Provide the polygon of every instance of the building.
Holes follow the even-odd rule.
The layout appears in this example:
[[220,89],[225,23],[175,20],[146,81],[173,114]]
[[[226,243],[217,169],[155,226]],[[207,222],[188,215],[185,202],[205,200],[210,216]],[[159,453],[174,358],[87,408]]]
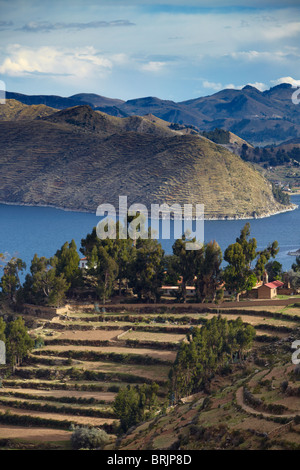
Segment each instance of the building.
[[[160,289],[160,293],[165,296],[170,296],[175,297],[179,290],[179,286],[162,286]],[[189,297],[195,296],[196,290],[194,286],[186,286],[186,295]]]
[[280,281],[276,280],[276,281],[266,283],[257,288],[258,298],[259,299],[272,299],[277,296],[277,289],[283,287],[284,283]]
[[88,264],[88,261],[86,257],[82,258],[81,258],[79,262],[79,268],[82,269],[86,269]]

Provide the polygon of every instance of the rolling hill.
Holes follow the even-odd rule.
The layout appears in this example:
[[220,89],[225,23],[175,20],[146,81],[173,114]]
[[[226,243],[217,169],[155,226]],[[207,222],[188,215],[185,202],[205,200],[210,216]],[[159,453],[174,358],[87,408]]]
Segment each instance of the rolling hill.
[[94,212],[100,203],[110,203],[118,207],[118,195],[127,195],[129,204],[137,202],[146,204],[149,210],[152,203],[205,204],[205,218],[221,218],[260,217],[288,209],[275,201],[269,183],[247,163],[223,147],[197,135],[190,135],[171,129],[165,124],[148,116],[142,117],[134,116],[122,119],[96,111],[86,104],[54,112],[48,108],[45,117],[37,116],[31,109],[27,110],[27,118],[16,120],[18,104],[12,103],[15,107],[15,113],[11,109],[7,116],[2,115],[0,122],[0,143],[1,147],[0,170],[0,200],[4,202],[51,206]]
[[210,131],[217,127],[228,130],[238,135],[243,139],[255,145],[268,145],[277,144],[290,139],[300,137],[300,107],[292,103],[292,93],[296,90],[289,84],[284,83],[262,92],[254,87],[247,85],[242,90],[226,89],[212,95],[189,100],[177,103],[173,101],[160,99],[156,97],[146,97],[125,101],[108,98],[95,94],[82,93],[65,98],[57,96],[38,95],[30,96],[7,92],[7,99],[14,99],[26,104],[44,104],[52,108],[63,109],[78,105],[89,104],[92,108],[114,116],[121,117],[151,114],[161,119],[169,122],[194,126],[201,131]]

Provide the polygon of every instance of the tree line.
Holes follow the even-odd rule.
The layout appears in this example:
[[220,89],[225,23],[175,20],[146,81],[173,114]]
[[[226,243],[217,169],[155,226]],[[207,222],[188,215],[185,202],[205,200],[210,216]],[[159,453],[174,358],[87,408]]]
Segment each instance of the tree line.
[[202,390],[209,391],[209,382],[216,372],[220,371],[224,366],[228,366],[235,360],[241,361],[245,359],[245,354],[250,348],[256,333],[254,328],[250,325],[244,324],[240,317],[233,321],[229,321],[225,318],[218,316],[209,321],[200,328],[192,327],[188,338],[188,342],[182,342],[174,364],[169,374],[170,384],[170,398],[172,403],[176,403],[180,397],[187,396]]
[[[26,268],[26,264],[19,258],[13,257],[4,264],[2,277],[0,283],[2,298],[14,304],[32,303],[37,305],[62,306],[68,298],[81,299],[90,296],[104,303],[115,294],[126,294],[131,290],[139,302],[157,302],[160,298],[162,285],[178,285],[177,299],[185,303],[187,299],[187,288],[193,285],[195,289],[195,297],[198,302],[217,302],[222,300],[225,288],[238,300],[242,292],[251,290],[258,280],[261,280],[266,267],[272,271],[275,257],[279,250],[277,240],[261,251],[257,249],[257,242],[255,238],[250,238],[250,224],[246,223],[235,242],[227,247],[224,254],[216,241],[205,243],[199,250],[189,250],[188,245],[192,240],[187,234],[173,243],[173,254],[167,256],[158,240],[150,238],[150,227],[149,237],[133,240],[129,237],[120,238],[118,229],[116,239],[99,239],[95,228],[81,242],[80,252],[87,260],[87,269],[80,269],[79,264],[80,258],[75,241],[67,242],[51,258],[39,257],[35,254],[23,284],[19,276]],[[222,268],[223,260],[228,264]],[[281,276],[280,269],[276,276]]]

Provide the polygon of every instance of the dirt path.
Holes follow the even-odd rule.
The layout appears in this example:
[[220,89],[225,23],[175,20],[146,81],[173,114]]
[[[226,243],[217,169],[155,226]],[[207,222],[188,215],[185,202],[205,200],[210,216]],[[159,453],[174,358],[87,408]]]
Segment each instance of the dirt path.
[[277,415],[271,414],[261,411],[256,410],[248,405],[244,403],[243,396],[243,386],[237,390],[236,395],[237,404],[247,413],[253,415],[260,415],[264,417],[265,418],[276,418],[281,417],[293,419],[298,413],[290,414],[285,414]]

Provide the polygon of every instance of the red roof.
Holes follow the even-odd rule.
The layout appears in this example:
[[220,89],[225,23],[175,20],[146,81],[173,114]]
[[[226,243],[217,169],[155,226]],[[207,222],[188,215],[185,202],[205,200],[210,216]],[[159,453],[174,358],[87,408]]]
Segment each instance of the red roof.
[[285,284],[282,282],[277,280],[272,282],[270,282],[263,285],[266,286],[270,288],[277,288],[282,286]]
[[85,258],[81,258],[80,261],[85,260],[87,260],[87,257],[83,257]]

